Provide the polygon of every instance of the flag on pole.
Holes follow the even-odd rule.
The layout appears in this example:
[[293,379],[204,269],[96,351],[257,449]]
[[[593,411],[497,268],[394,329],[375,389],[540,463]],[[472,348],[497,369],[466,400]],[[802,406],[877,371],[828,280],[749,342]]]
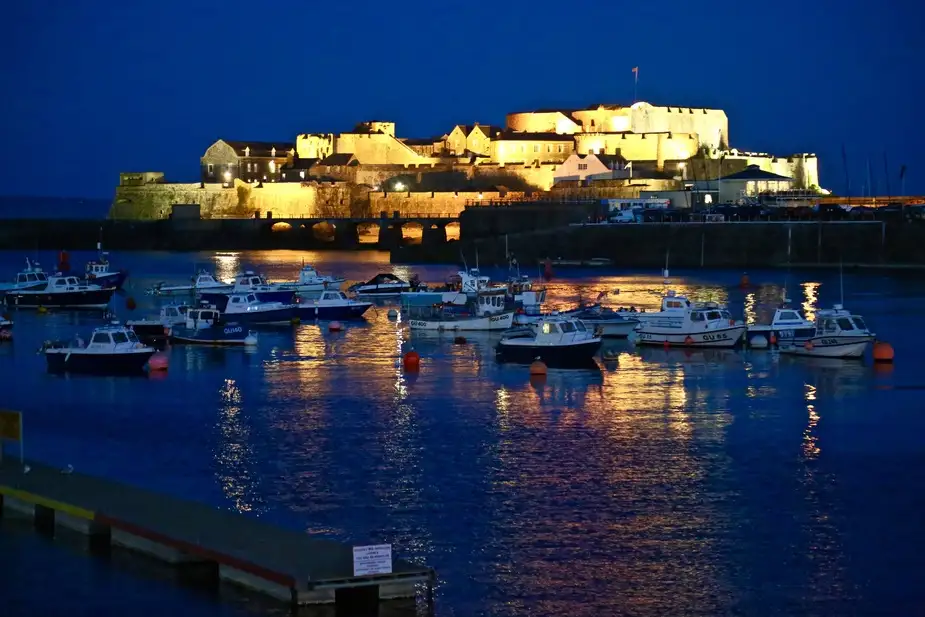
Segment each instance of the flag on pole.
[[635,81],[639,82],[638,81],[638,75],[639,67],[637,66],[632,69],[632,73],[633,72],[635,77]]

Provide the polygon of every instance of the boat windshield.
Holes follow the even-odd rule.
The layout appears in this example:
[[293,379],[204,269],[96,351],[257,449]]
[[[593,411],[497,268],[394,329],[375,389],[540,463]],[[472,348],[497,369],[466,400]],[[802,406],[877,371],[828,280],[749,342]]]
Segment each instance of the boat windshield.
[[37,273],[36,275],[40,281],[47,281],[47,278],[45,274],[43,273]]
[[125,343],[129,340],[125,332],[113,332],[112,335],[113,342],[117,344],[121,343]]
[[584,332],[586,331],[586,327],[582,321],[577,321],[576,323],[576,327],[578,331]]
[[559,330],[556,324],[548,322],[544,322],[542,328],[543,334],[552,334],[559,333]]
[[731,314],[727,311],[721,311],[722,318],[727,320],[731,319]]
[[560,327],[564,333],[568,333],[573,332],[577,329],[576,328],[574,324],[570,322],[563,322]]
[[90,343],[105,344],[110,344],[111,340],[109,334],[104,332],[96,332],[93,336]]
[[722,314],[718,311],[710,311],[707,315],[707,319],[712,321],[713,320],[717,320],[722,319]]
[[837,323],[841,330],[846,331],[854,330],[854,326],[850,319],[846,318],[847,317],[837,318]]
[[866,324],[862,318],[858,316],[852,316],[852,320],[859,330],[867,330]]
[[695,311],[691,313],[691,321],[698,322],[705,321],[705,317],[704,313],[697,311]]
[[127,331],[126,335],[129,341],[133,343],[135,343],[139,342],[139,340],[136,335],[133,331]]

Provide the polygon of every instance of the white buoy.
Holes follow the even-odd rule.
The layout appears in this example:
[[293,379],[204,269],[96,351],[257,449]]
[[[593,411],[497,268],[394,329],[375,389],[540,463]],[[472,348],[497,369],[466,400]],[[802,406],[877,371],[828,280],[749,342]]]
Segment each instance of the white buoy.
[[398,315],[398,311],[394,308],[390,308],[387,314],[389,319],[393,320],[397,319]]
[[331,321],[328,326],[328,330],[331,332],[339,332],[343,330],[343,326],[340,322],[336,321]]
[[258,342],[257,334],[251,332],[244,338],[244,346],[256,346]]
[[760,335],[754,335],[750,340],[750,347],[757,349],[764,349],[768,347],[768,340],[764,336]]

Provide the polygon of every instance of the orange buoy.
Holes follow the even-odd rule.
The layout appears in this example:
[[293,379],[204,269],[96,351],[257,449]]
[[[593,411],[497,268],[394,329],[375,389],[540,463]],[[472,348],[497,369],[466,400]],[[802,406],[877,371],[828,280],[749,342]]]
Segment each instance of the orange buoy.
[[126,308],[130,311],[134,310],[137,306],[136,302],[133,297],[128,297],[126,301]]
[[148,362],[149,370],[154,371],[167,371],[169,362],[167,355],[163,353],[159,352],[151,356]]
[[331,321],[328,326],[328,330],[331,332],[339,332],[343,330],[343,326],[340,322],[336,321]]
[[670,348],[670,344],[668,340],[666,340],[663,342],[663,346],[666,350]]
[[692,345],[694,342],[693,338],[691,336],[687,336],[684,341],[686,345]]
[[812,350],[814,346],[812,342],[813,341],[807,340],[804,344],[804,348],[808,350]]
[[772,332],[769,337],[769,341],[770,345],[776,345],[777,343],[777,339],[776,335]]
[[531,376],[543,375],[547,375],[547,366],[540,358],[536,358],[529,368]]
[[418,372],[420,365],[420,355],[415,351],[412,350],[404,354],[403,359],[403,366],[405,371],[410,372]]
[[875,362],[884,363],[892,363],[894,359],[894,350],[890,344],[882,341],[875,341],[873,345],[873,358]]

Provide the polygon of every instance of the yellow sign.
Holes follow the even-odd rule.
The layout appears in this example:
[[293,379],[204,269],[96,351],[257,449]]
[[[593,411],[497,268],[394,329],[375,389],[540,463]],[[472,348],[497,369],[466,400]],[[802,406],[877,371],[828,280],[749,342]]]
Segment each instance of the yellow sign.
[[22,416],[21,412],[7,411],[0,410],[0,440],[4,439],[22,442]]

